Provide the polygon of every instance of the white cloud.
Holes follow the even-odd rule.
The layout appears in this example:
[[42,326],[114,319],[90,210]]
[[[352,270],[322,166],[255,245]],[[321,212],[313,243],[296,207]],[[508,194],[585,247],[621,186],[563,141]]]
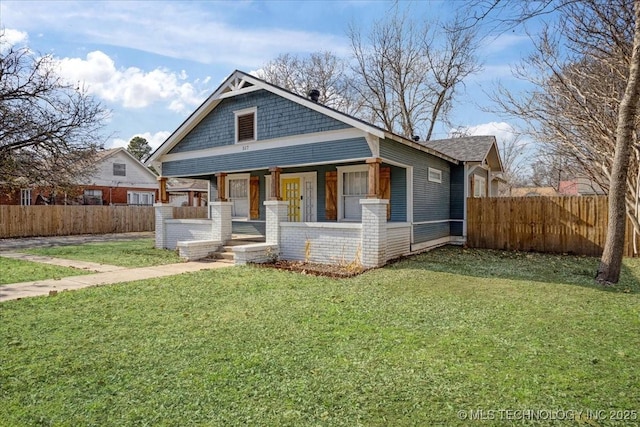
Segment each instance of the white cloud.
[[510,50],[519,45],[529,44],[532,41],[528,35],[504,33],[499,34],[499,35],[489,39],[484,43],[481,48],[482,54],[492,54]]
[[76,58],[65,58],[57,60],[61,75],[69,81],[84,84],[90,93],[104,100],[120,104],[126,108],[142,108],[147,107],[157,102],[165,102],[170,110],[176,112],[188,111],[188,107],[199,105],[205,98],[205,91],[197,89],[192,83],[186,82],[187,75],[184,70],[178,73],[160,68],[147,72],[135,67],[131,67],[124,69],[118,69],[113,59],[101,51],[94,51],[87,54],[86,59]]
[[127,147],[131,139],[137,136],[139,136],[147,140],[154,151],[156,149],[170,136],[171,132],[167,131],[160,131],[153,134],[149,132],[139,133],[132,135],[127,139],[116,138],[112,140],[112,142],[109,148],[122,147]]
[[[251,68],[259,66],[283,52],[308,52],[325,50],[329,47],[339,55],[347,54],[350,47],[345,37],[315,31],[295,30],[273,27],[264,19],[256,25],[255,19],[262,19],[259,10],[261,5],[251,2],[111,2],[107,1],[93,2],[77,1],[54,2],[32,1],[13,2],[2,3],[3,17],[15,27],[60,34],[89,43],[123,47],[179,59],[184,59],[206,64],[232,64],[237,68]],[[29,8],[29,15],[23,12]]]
[[21,44],[25,44],[28,40],[28,33],[21,31],[7,28],[3,29],[0,28],[0,30],[3,34],[3,45],[5,44],[9,46],[12,46]]
[[483,135],[494,135],[498,141],[513,140],[517,134],[516,129],[508,123],[504,122],[490,122],[482,124],[456,129],[452,129],[451,133],[461,130],[466,134],[470,136]]

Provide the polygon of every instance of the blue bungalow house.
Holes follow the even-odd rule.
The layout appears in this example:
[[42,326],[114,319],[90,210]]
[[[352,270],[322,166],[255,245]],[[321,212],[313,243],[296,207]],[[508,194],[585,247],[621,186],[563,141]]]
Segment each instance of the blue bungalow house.
[[[177,249],[189,259],[206,256],[225,247],[235,237],[245,234],[258,235],[260,241],[232,247],[236,263],[261,262],[275,258],[330,263],[356,263],[367,267],[383,265],[390,259],[447,243],[464,241],[466,233],[466,198],[497,195],[497,180],[503,169],[494,136],[480,136],[423,142],[405,138],[320,104],[315,96],[303,97],[240,71],[234,71],[204,103],[179,126],[148,160],[161,174],[160,203],[156,204],[156,247]],[[206,220],[180,220],[172,218],[164,184],[167,178],[195,178],[209,181],[210,218]]]

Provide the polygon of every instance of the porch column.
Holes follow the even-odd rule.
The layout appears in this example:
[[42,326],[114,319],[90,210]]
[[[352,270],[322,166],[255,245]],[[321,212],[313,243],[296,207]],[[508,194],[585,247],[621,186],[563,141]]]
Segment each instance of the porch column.
[[216,201],[210,203],[210,215],[212,222],[212,240],[225,244],[229,240],[232,238],[232,202],[222,201]]
[[217,179],[217,186],[218,196],[215,201],[226,202],[227,200],[225,195],[226,193],[226,178],[227,174],[225,173],[218,173],[215,175]]
[[266,243],[279,245],[279,250],[280,252],[281,238],[281,231],[280,222],[288,222],[288,202],[279,200],[269,200],[264,202],[266,209]]
[[278,167],[270,167],[269,170],[271,174],[271,196],[269,200],[275,200],[279,201],[283,199],[281,197],[280,186],[280,176],[282,169]]
[[368,191],[367,198],[372,199],[380,199],[380,165],[382,161],[380,158],[370,158],[365,161],[369,165],[368,172]]
[[155,248],[159,249],[163,249],[167,248],[166,243],[167,239],[166,232],[166,220],[173,219],[173,207],[165,203],[154,203],[155,213]]
[[169,200],[167,190],[167,177],[160,176],[158,179],[160,188],[159,189],[159,203],[169,203]]
[[362,232],[361,237],[362,259],[362,265],[365,267],[378,267],[386,264],[387,228],[387,220],[386,220],[388,200],[384,199],[366,198],[368,199],[361,199],[360,202],[362,209]]

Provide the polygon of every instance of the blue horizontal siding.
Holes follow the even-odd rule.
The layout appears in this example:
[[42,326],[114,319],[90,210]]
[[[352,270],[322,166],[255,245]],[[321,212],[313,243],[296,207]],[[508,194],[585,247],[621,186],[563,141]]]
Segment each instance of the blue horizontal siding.
[[406,170],[407,169],[395,166],[391,166],[391,175],[390,208],[391,212],[390,221],[396,221],[403,222],[407,221],[407,187]]
[[[438,157],[389,140],[383,140],[380,144],[380,153],[382,158],[413,166],[413,208],[414,222],[441,220],[446,220],[450,218],[450,169],[453,165]],[[436,183],[428,180],[428,167],[442,170],[442,183]]]
[[266,169],[272,166],[280,166],[321,162],[339,161],[343,159],[371,157],[371,152],[365,138],[353,138],[350,139],[276,148],[264,150],[257,150],[214,156],[165,162],[162,163],[162,172],[164,176],[176,177],[185,176],[208,175],[220,172]]
[[414,243],[421,243],[426,242],[437,239],[450,236],[451,234],[449,221],[442,223],[426,224],[422,224],[414,225]]
[[255,92],[224,99],[191,131],[169,152],[176,153],[235,144],[235,111],[257,107],[257,141],[311,133],[329,131],[349,128],[349,125],[267,91],[260,90]]
[[450,200],[450,219],[464,219],[464,166],[462,165],[451,165]]
[[450,227],[450,232],[452,236],[462,236],[463,234],[463,222],[459,222],[455,221],[457,222],[451,222]]

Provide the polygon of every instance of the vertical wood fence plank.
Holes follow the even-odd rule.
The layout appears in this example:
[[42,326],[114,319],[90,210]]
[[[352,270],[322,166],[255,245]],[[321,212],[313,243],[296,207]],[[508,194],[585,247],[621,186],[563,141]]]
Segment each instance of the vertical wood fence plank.
[[[152,206],[88,206],[70,205],[32,206],[0,205],[0,238],[47,236],[63,235],[119,233],[145,231],[153,231],[155,227],[155,212]],[[198,213],[185,213],[194,217],[203,213],[206,219],[206,207],[199,209]]]
[[[606,236],[608,205],[607,196],[571,196],[565,197],[478,198],[469,198],[467,202],[467,244],[471,247],[492,249],[566,253],[593,256],[601,256]],[[626,227],[625,256],[633,256],[633,227],[629,220]]]

